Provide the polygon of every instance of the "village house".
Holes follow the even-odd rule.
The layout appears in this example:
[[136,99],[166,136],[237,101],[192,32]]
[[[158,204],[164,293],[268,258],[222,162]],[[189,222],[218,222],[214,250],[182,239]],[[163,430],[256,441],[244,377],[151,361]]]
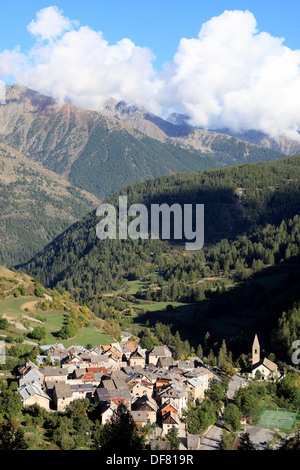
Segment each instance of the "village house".
[[24,408],[36,404],[45,409],[48,410],[50,409],[50,403],[51,399],[42,389],[41,385],[33,383],[28,384],[24,384],[20,387],[17,390],[21,398],[22,402]]
[[131,411],[131,414],[136,425],[141,426],[143,427],[147,425],[148,421],[147,417],[147,413],[144,411]]
[[122,357],[123,361],[129,362],[128,361],[132,353],[135,351],[136,347],[135,347],[132,349],[128,343],[121,343]]
[[116,411],[117,409],[117,405],[113,404],[115,403],[111,401],[109,402],[104,402],[100,404],[100,416],[101,424],[103,424],[103,425],[109,422]]
[[19,375],[17,376],[19,387],[20,387],[24,385],[35,384],[42,386],[44,382],[44,376],[37,366],[30,361],[27,361],[26,363],[18,368]]
[[177,361],[177,363],[176,365],[179,370],[183,372],[190,371],[199,367],[203,366],[203,362],[197,357],[191,357],[190,359]]
[[94,392],[94,388],[93,383],[84,383],[72,384],[70,380],[69,385],[71,386],[72,394],[72,400],[78,399],[82,399],[82,400],[87,398],[91,403],[93,396]]
[[163,403],[159,409],[160,417],[163,419],[166,414],[171,413],[174,415],[178,416],[178,410],[169,402],[171,401],[167,401]]
[[203,400],[205,396],[205,391],[206,391],[208,387],[206,387],[206,381],[199,377],[194,377],[186,380],[185,385],[186,383],[186,390],[194,402],[197,400]]
[[160,368],[168,370],[173,367],[175,366],[175,362],[172,357],[159,357],[158,361],[157,362],[157,367]]
[[43,369],[40,369],[44,376],[44,380],[46,384],[46,385],[48,389],[48,385],[52,382],[64,382],[67,380],[68,376],[68,370],[60,367],[47,367]]
[[106,403],[112,402],[117,406],[122,403],[126,405],[131,410],[131,404],[132,398],[126,382],[124,379],[118,379],[104,378],[99,385],[96,390],[94,395],[94,399],[95,403]]
[[158,399],[159,395],[159,394],[161,390],[169,386],[171,382],[171,379],[169,378],[159,378],[156,380],[155,387],[155,394]]
[[178,409],[178,413],[180,417],[182,414],[183,408],[184,410],[187,406],[188,400],[188,394],[186,391],[172,383],[172,384],[165,389],[163,389],[159,392],[158,397],[159,403],[162,405],[167,402],[172,404],[177,411]]
[[104,368],[91,368],[87,367],[89,368],[80,368],[76,369],[70,374],[70,378],[68,382],[71,384],[74,383],[91,383],[95,386],[98,386],[104,376],[107,376],[107,370]]
[[145,395],[136,399],[134,403],[132,405],[132,409],[136,411],[142,411],[146,413],[147,421],[151,424],[156,423],[157,419],[158,406],[155,400]]
[[62,412],[66,410],[66,409],[73,400],[74,399],[72,390],[71,385],[61,382],[57,382],[54,384],[53,391],[53,399],[54,405],[56,410]]
[[146,351],[138,347],[130,356],[128,362],[131,367],[139,366],[144,367],[145,367],[146,363]]
[[167,412],[162,418],[162,435],[167,435],[171,429],[175,427],[177,430],[179,427],[180,421],[179,417],[171,412]]
[[112,402],[116,405],[124,404],[130,411],[131,407],[131,397],[130,393],[128,389],[115,389],[101,388],[97,388],[94,395],[94,399],[95,403],[103,404]]
[[159,358],[160,359],[172,358],[172,353],[169,348],[165,345],[162,346],[158,346],[154,347],[150,353],[149,352],[148,361],[149,365],[152,364],[155,366],[157,366]]

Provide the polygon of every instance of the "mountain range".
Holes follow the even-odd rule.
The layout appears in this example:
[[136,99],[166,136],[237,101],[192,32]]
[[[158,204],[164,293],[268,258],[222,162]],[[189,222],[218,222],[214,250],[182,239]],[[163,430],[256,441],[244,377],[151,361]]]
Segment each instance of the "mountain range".
[[[6,100],[0,106],[0,135],[2,170],[0,176],[3,193],[3,209],[0,227],[2,240],[0,262],[11,266],[28,260],[54,238],[109,196],[131,183],[141,182],[161,176],[228,166],[241,163],[277,160],[285,157],[281,147],[277,145],[277,151],[247,142],[227,134],[191,128],[183,117],[173,116],[167,121],[143,109],[110,99],[103,110],[98,112],[80,108],[68,103],[59,104],[52,98],[17,84],[6,87]],[[4,203],[8,183],[10,194],[9,203]],[[290,144],[289,151],[296,148]]]
[[[192,148],[206,152],[212,152],[217,149],[216,142],[225,146],[229,145],[237,139],[264,148],[290,156],[294,155],[300,152],[300,141],[296,141],[284,136],[270,136],[260,131],[252,130],[241,132],[234,131],[230,129],[208,130],[201,129],[191,126],[187,115],[182,115],[174,113],[169,116],[167,120],[161,118],[143,108],[132,105],[128,105],[123,101],[119,102],[113,99],[109,99],[106,103],[102,112],[110,116],[114,117],[149,136],[162,142],[176,142],[177,144],[187,148]],[[227,137],[234,137],[233,141]]]
[[224,134],[175,125],[149,113],[118,103],[109,102],[103,112],[92,111],[80,108],[67,103],[58,104],[54,99],[18,85],[6,86],[6,97],[5,104],[0,105],[0,141],[19,151],[29,158],[60,175],[74,185],[91,193],[102,200],[130,183],[142,181],[162,175],[185,171],[195,171],[253,161],[275,160],[283,157],[282,153],[260,147]]

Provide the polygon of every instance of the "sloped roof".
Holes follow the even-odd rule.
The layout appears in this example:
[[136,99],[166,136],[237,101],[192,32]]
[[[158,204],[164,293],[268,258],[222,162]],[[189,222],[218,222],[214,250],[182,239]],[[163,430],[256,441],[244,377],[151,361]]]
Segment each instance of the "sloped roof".
[[68,384],[61,382],[57,382],[54,387],[54,391],[56,395],[57,398],[63,398],[72,397],[72,389],[70,384]]
[[178,416],[171,412],[168,412],[163,416],[162,421],[163,424],[174,424],[179,425],[179,420]]
[[268,369],[272,372],[275,372],[278,368],[278,366],[273,362],[266,358],[265,358],[260,361],[254,364],[251,368],[251,370],[255,370],[257,368],[262,365]]
[[171,443],[167,441],[159,440],[151,440],[150,443],[150,449],[152,450],[156,450],[158,447],[159,449],[160,450],[171,450]]
[[169,348],[165,345],[161,346],[155,346],[150,353],[150,356],[166,356],[171,355],[171,352]]
[[146,411],[131,411],[131,414],[135,422],[147,422],[147,415]]
[[141,410],[145,407],[149,407],[154,411],[156,412],[158,410],[158,406],[155,400],[145,395],[144,395],[141,397],[137,398],[133,405],[136,410]]
[[204,381],[204,380],[198,377],[193,377],[195,378],[188,379],[187,382],[195,388],[201,387],[205,382]]
[[21,397],[22,401],[24,401],[33,396],[36,395],[43,397],[49,400],[50,402],[50,397],[45,393],[39,385],[35,384],[28,384],[30,385],[23,386],[18,389],[17,390]]
[[171,401],[166,401],[168,402],[163,403],[160,408],[160,411],[162,411],[166,408],[170,407],[174,409],[173,410],[177,411],[178,413],[178,411],[175,406],[171,403],[169,402]]
[[112,389],[101,388],[97,388],[96,391],[97,396],[99,401],[108,401],[111,399],[123,399],[127,401],[131,401],[132,398],[130,392],[128,388]]
[[93,384],[91,383],[83,383],[81,384],[70,384],[72,392],[80,392],[78,391],[92,392],[93,390]]
[[277,370],[278,367],[277,366],[275,363],[266,358],[264,358],[263,361],[263,365],[269,369],[269,370],[273,372]]
[[68,370],[64,368],[56,367],[47,367],[41,370],[43,374],[45,377],[50,376],[67,376],[68,374]]

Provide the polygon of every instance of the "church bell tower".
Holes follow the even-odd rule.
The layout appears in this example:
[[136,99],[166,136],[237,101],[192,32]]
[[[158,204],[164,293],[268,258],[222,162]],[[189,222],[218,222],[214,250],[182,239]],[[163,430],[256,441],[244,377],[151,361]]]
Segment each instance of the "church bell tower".
[[260,347],[257,335],[256,333],[254,340],[252,348],[252,366],[260,361]]

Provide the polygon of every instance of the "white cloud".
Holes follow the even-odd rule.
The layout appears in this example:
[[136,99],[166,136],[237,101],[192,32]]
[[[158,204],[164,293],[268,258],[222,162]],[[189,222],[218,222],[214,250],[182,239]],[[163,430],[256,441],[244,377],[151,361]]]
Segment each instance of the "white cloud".
[[63,12],[55,6],[50,6],[39,11],[36,16],[36,20],[32,20],[27,28],[30,33],[34,36],[40,37],[43,40],[49,40],[61,36],[65,31],[69,31],[74,23],[67,18],[63,16]]
[[105,40],[101,32],[76,24],[63,16],[62,12],[55,7],[49,7],[37,13],[36,19],[27,28],[37,39],[33,48],[26,56],[18,49],[0,53],[0,79],[10,74],[19,83],[51,95],[60,101],[68,100],[80,106],[92,109],[100,109],[106,100],[111,97],[140,105],[165,117],[174,111],[189,114],[194,125],[209,128],[229,127],[236,130],[257,129],[274,135],[285,134],[299,139],[297,131],[300,127],[300,51],[287,48],[282,38],[276,38],[265,32],[259,32],[255,18],[249,11],[227,11],[202,25],[198,37],[189,39],[183,38],[172,61],[166,64],[163,71],[158,72],[153,69],[154,55],[149,49],[137,46],[129,39],[123,39],[112,45]]
[[296,137],[295,130],[300,128],[300,51],[292,51],[283,45],[284,40],[265,33],[258,33],[255,19],[252,13],[239,11],[227,11],[204,24],[197,39],[182,39],[173,62],[169,66],[169,74],[173,91],[172,96],[176,98],[176,104],[189,114],[193,123],[198,126],[219,128],[230,127],[237,130],[255,128],[274,135],[284,132]]
[[115,45],[109,45],[100,32],[96,32],[84,25],[76,30],[67,32],[60,38],[50,44],[37,46],[32,52],[30,59],[31,64],[17,78],[25,85],[51,94],[60,101],[69,100],[77,105],[93,109],[99,109],[109,97],[113,97],[140,104],[146,99],[151,99],[151,92],[155,83],[150,79],[155,75],[151,62],[153,58],[151,51],[146,48],[136,47],[130,39],[123,39]]

